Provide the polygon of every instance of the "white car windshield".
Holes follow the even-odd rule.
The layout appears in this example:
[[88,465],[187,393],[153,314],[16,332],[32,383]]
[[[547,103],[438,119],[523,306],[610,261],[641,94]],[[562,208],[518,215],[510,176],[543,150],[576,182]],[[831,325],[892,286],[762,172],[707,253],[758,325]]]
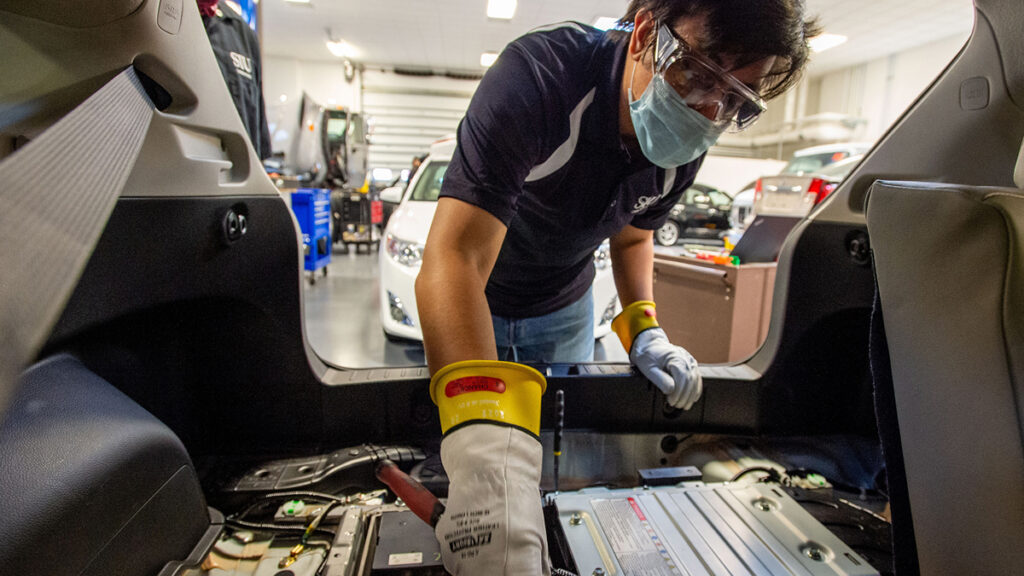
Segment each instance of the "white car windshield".
[[422,169],[423,171],[416,183],[411,196],[410,200],[415,201],[436,202],[441,191],[443,180],[448,166],[448,162],[441,162],[435,161],[426,163]]

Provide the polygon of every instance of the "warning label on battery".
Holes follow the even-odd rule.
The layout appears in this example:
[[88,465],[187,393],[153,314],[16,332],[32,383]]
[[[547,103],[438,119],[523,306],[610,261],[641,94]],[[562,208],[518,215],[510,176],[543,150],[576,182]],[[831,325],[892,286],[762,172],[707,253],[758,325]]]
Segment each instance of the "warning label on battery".
[[633,498],[598,500],[592,502],[595,513],[618,561],[623,571],[624,576],[682,576],[654,528],[650,523],[638,502]]

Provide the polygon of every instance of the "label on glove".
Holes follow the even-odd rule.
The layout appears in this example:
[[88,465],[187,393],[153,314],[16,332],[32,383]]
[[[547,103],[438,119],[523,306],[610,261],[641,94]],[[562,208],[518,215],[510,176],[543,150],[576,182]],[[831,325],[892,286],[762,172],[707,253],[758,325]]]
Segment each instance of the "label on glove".
[[506,389],[506,385],[504,381],[498,378],[482,376],[470,376],[449,381],[445,387],[445,395],[449,398],[455,397],[463,394],[475,392],[485,392],[504,393]]
[[448,547],[451,552],[464,559],[472,558],[481,554],[481,548],[491,545],[493,533],[501,528],[501,524],[490,520],[491,510],[485,509],[478,509],[456,513],[450,519],[454,528],[449,532],[443,535],[444,541],[443,545]]

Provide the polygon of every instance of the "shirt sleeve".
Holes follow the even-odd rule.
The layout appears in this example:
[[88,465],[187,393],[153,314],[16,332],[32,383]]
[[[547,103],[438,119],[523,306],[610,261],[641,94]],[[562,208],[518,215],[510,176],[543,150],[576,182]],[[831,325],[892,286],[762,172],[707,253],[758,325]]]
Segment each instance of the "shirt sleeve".
[[[635,216],[630,223],[634,227],[646,230],[656,230],[665,224],[671,211],[687,189],[694,183],[696,174],[705,156],[704,155],[689,164],[674,169],[671,185],[666,193],[653,205],[645,211]],[[667,178],[670,171],[665,169],[664,173]]]
[[542,162],[549,137],[546,133],[554,123],[547,120],[556,117],[561,96],[542,92],[538,75],[539,66],[517,44],[511,44],[503,52],[481,81],[459,126],[457,146],[453,158],[445,175],[440,196],[456,198],[486,210],[508,226],[515,214],[517,203],[527,176],[534,166]]

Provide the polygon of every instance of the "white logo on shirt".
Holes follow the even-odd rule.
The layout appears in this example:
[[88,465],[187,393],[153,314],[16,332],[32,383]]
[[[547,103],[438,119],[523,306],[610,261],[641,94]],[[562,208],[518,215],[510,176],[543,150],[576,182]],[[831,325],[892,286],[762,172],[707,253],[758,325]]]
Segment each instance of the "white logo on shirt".
[[238,74],[251,80],[253,78],[252,74],[253,70],[252,60],[251,58],[235,52],[230,52],[230,57],[235,67]]
[[661,198],[660,194],[652,196],[641,196],[633,207],[631,212],[635,215],[644,211],[655,203]]

